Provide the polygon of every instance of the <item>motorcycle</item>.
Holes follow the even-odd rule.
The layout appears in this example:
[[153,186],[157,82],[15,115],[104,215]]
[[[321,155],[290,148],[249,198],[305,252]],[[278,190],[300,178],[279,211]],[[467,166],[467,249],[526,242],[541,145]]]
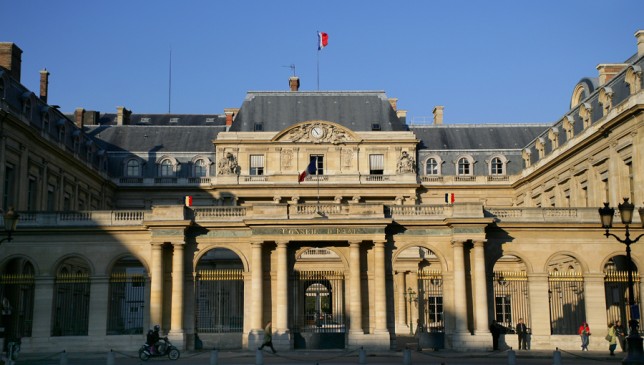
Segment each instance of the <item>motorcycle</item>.
[[152,351],[152,346],[145,343],[143,345],[139,350],[139,358],[143,361],[147,361],[151,357],[159,357],[167,355],[170,360],[176,360],[180,357],[180,353],[178,349],[174,346],[170,342],[167,337],[163,337],[156,345],[156,351]]

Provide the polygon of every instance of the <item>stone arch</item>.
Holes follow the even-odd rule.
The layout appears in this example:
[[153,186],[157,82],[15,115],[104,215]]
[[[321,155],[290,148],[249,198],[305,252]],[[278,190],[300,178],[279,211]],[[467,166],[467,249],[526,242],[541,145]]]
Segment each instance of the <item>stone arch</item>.
[[34,272],[36,276],[40,275],[40,268],[36,260],[30,256],[25,254],[13,254],[5,258],[4,258],[0,264],[0,272],[6,272],[7,265],[8,265],[14,260],[19,259],[23,259],[31,264],[33,268]]
[[[605,271],[609,265],[613,265],[618,270],[627,270],[627,262],[626,264],[627,259],[625,251],[613,251],[604,257],[599,266],[597,271],[601,272]],[[632,263],[633,263],[633,267],[637,272],[642,266],[638,262],[639,260],[635,257],[631,257]],[[620,260],[611,264],[615,257],[619,257]]]
[[50,274],[55,277],[60,271],[62,265],[67,262],[71,265],[84,263],[88,266],[84,267],[88,270],[88,275],[91,276],[96,272],[96,270],[91,260],[88,259],[85,255],[78,253],[72,253],[67,254],[60,257],[53,263],[50,269],[51,270]]
[[335,247],[330,246],[328,247],[320,247],[308,246],[305,244],[298,249],[294,252],[294,256],[295,260],[294,265],[294,270],[296,267],[298,262],[301,258],[302,254],[303,254],[312,249],[320,248],[321,249],[325,249],[331,251],[336,257],[330,257],[325,260],[340,261],[343,270],[349,270],[349,262],[343,251]]
[[392,258],[392,264],[394,268],[396,263],[396,262],[401,254],[404,251],[414,247],[418,247],[426,249],[433,253],[436,257],[437,261],[440,265],[440,271],[445,272],[449,270],[449,265],[445,255],[437,248],[432,245],[422,243],[414,242],[410,242],[402,245],[393,253]]
[[141,257],[137,254],[132,252],[124,252],[111,258],[110,262],[106,266],[105,271],[105,275],[109,276],[113,270],[114,266],[121,260],[125,258],[132,257],[138,261],[147,273],[151,272],[150,271],[149,263],[145,259]]
[[237,256],[241,263],[244,272],[249,272],[249,265],[248,258],[238,248],[234,247],[227,246],[222,244],[216,244],[218,245],[213,245],[200,249],[195,256],[193,262],[193,271],[196,271],[200,260],[210,251],[217,249],[225,249],[232,252]]
[[546,260],[543,269],[545,273],[550,272],[551,265],[561,258],[567,257],[577,262],[579,268],[581,273],[588,273],[589,269],[587,263],[578,257],[576,253],[569,251],[557,251],[550,255]]
[[[274,136],[271,142],[283,141],[290,142],[312,142],[316,143],[327,142],[335,144],[347,142],[360,142],[362,139],[355,133],[349,129],[339,124],[333,122],[322,120],[311,120],[298,123],[293,125]],[[312,135],[314,129],[319,132]]]

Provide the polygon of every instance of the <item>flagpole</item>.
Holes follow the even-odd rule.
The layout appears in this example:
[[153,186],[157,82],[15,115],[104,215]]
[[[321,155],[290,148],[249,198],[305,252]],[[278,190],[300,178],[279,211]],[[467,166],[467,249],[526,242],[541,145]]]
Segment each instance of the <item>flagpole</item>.
[[[319,60],[320,48],[319,44],[318,44],[317,59],[317,88],[318,92],[320,90],[319,69]],[[319,39],[320,35],[319,31],[317,31],[318,41],[318,43],[321,41]]]
[[318,164],[318,156],[316,156],[316,171],[317,189],[317,209],[318,213],[322,213],[320,211],[320,184]]

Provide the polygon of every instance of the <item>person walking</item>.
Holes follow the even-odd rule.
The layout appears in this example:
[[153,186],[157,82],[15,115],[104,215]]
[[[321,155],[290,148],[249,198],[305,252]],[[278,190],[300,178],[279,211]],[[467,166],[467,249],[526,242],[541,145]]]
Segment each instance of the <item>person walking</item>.
[[614,329],[615,327],[615,333],[617,337],[617,340],[623,353],[627,350],[627,345],[625,331],[621,324],[620,320],[619,319],[615,321]]
[[258,350],[262,350],[265,346],[269,346],[271,348],[273,355],[277,352],[274,348],[272,342],[272,322],[269,321],[266,326],[264,330],[264,336],[262,345],[258,348]]
[[614,352],[616,348],[617,344],[617,337],[615,329],[615,325],[612,323],[610,323],[608,329],[608,334],[606,338],[609,342],[609,346],[610,356],[615,356]]
[[520,318],[517,325],[516,326],[516,331],[518,335],[518,341],[519,349],[522,350],[527,350],[527,337],[528,333],[526,324],[524,323],[523,318]]
[[583,321],[581,326],[579,327],[578,334],[580,335],[581,341],[581,350],[584,351],[588,351],[589,337],[591,334],[589,327],[586,321]]

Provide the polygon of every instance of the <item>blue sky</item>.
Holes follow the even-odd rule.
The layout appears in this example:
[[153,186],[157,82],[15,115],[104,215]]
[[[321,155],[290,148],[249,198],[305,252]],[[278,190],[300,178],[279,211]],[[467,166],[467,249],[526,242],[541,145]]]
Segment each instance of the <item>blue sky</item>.
[[[1,2],[0,42],[15,42],[22,50],[22,83],[38,93],[39,71],[46,67],[50,72],[49,102],[69,113],[78,107],[112,113],[121,105],[137,113],[168,113],[169,104],[169,58],[172,51],[171,113],[222,114],[224,108],[240,107],[248,90],[288,90],[289,66],[295,64],[302,90],[317,90],[317,64],[319,56],[320,90],[384,90],[389,97],[399,98],[398,107],[408,111],[408,121],[431,116],[435,105],[445,106],[445,123],[493,123],[554,122],[567,112],[573,87],[583,77],[596,77],[599,63],[621,63],[636,52],[635,31],[644,28],[644,0],[440,1],[308,1],[302,0],[266,1],[211,1],[125,0],[97,1],[5,0]],[[318,54],[316,30],[329,33],[329,46]]]

